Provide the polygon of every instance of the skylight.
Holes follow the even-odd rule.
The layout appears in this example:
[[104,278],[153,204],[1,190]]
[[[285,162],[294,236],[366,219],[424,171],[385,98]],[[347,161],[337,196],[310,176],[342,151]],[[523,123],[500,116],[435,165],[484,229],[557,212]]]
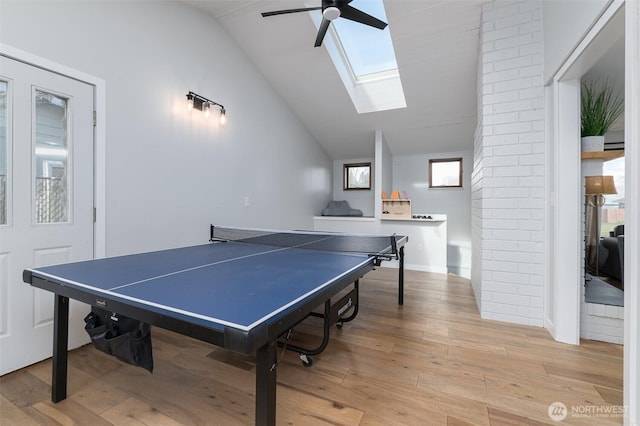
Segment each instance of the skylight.
[[[342,18],[338,18],[332,22],[323,43],[329,54],[358,113],[367,113],[407,107],[396,61],[389,26],[382,30]],[[382,0],[353,0],[349,5],[388,23]],[[309,14],[318,29],[322,20],[322,12],[314,11]]]
[[[333,22],[334,29],[354,75],[358,79],[368,75],[375,74],[398,70],[389,27],[382,30],[375,29],[359,23],[345,19],[338,19]],[[388,22],[382,0],[354,0],[350,5],[383,21]]]

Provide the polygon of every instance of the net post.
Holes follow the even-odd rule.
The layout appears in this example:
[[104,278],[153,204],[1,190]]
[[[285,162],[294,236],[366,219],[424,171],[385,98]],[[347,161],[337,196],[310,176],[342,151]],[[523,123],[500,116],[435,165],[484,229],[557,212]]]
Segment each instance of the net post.
[[397,242],[396,235],[395,233],[390,236],[391,248],[392,252],[395,256],[396,260],[398,259],[398,255]]
[[403,306],[404,294],[404,246],[402,246],[399,251],[399,264],[398,287],[398,304]]
[[213,242],[214,234],[214,225],[212,224],[210,224],[210,237],[209,241],[212,242]]

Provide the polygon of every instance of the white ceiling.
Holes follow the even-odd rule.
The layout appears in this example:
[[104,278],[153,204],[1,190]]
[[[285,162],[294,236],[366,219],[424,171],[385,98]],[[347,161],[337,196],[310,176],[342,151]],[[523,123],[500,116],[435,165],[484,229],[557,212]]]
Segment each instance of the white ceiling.
[[320,5],[322,0],[288,0],[266,1],[222,0],[211,1],[183,0],[193,6],[210,14],[221,23],[262,72],[279,94],[334,159],[343,159],[374,156],[374,131],[381,130],[393,155],[472,150],[476,120],[476,82],[481,0],[385,0],[385,7],[408,108],[373,113],[358,114],[324,46],[319,48],[313,47],[317,30],[307,13],[299,13],[262,18],[260,12]]
[[[613,87],[614,92],[624,97],[625,69],[625,51],[624,34],[604,54],[590,69],[587,73],[582,76],[582,81],[588,81],[593,80],[609,84]],[[624,112],[619,119],[611,126],[611,131],[624,132]]]

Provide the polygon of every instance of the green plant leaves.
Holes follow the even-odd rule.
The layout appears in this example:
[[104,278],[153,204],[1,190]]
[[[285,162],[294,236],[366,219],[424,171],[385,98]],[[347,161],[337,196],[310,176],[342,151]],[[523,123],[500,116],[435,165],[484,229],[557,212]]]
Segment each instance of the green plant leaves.
[[613,92],[613,86],[606,79],[602,84],[598,84],[598,81],[593,81],[588,83],[582,82],[581,109],[581,136],[603,136],[620,116],[624,110],[624,99]]

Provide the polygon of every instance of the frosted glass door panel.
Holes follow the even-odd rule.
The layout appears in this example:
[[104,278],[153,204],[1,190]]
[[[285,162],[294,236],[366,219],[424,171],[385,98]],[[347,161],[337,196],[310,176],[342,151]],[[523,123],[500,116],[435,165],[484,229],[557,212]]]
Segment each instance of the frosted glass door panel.
[[7,225],[7,202],[8,186],[7,182],[8,170],[8,128],[7,103],[8,99],[7,92],[8,85],[6,81],[0,80],[0,225]]
[[69,99],[50,93],[35,89],[34,93],[35,99],[35,119],[33,125],[35,140],[34,148],[35,198],[36,224],[69,222],[69,178],[68,174],[69,138],[68,129]]

